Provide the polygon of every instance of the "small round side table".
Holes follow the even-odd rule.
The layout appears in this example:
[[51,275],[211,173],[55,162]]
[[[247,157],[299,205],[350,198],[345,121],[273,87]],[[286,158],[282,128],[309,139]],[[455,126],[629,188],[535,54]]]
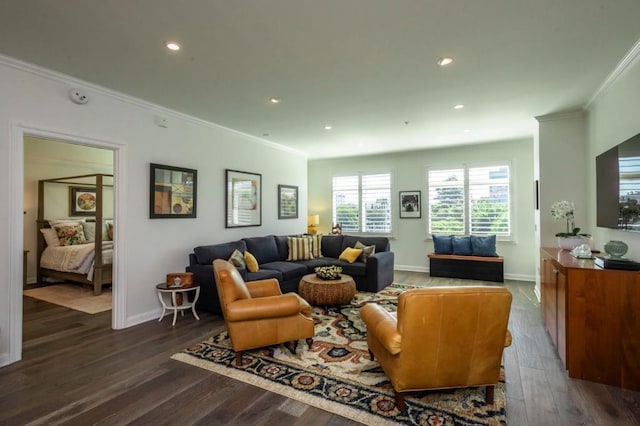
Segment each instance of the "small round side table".
[[[199,298],[200,288],[199,284],[195,283],[188,287],[177,287],[169,286],[164,282],[156,285],[157,292],[159,300],[162,306],[162,313],[159,319],[159,323],[164,318],[166,311],[173,311],[173,321],[172,326],[175,326],[178,311],[180,311],[182,316],[184,316],[184,310],[191,309],[194,316],[198,321],[199,318],[196,312],[195,306],[198,299]],[[182,297],[188,295],[189,292],[196,292],[191,302],[188,301],[188,297]]]

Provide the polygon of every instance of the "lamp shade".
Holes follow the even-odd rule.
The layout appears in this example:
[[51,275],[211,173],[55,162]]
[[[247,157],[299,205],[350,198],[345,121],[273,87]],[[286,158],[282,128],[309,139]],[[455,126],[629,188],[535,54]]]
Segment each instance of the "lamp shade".
[[315,226],[319,225],[319,215],[309,215],[308,218],[308,226]]

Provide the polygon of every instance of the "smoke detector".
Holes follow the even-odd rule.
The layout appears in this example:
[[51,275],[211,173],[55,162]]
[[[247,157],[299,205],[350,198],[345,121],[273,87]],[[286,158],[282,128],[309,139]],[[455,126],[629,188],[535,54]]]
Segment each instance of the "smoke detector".
[[81,89],[75,88],[73,88],[69,90],[69,96],[72,101],[77,104],[86,104],[88,101],[88,97],[86,93]]

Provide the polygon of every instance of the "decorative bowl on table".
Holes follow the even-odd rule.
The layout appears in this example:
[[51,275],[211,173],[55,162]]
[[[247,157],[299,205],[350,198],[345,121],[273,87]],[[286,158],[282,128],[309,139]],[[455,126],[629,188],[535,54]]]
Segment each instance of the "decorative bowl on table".
[[326,266],[322,267],[316,267],[315,272],[317,277],[324,280],[334,280],[339,279],[342,271],[342,268],[338,266]]

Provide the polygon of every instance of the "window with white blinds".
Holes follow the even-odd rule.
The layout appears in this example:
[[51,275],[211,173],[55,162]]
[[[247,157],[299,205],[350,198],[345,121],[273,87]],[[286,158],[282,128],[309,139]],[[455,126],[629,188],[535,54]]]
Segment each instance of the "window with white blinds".
[[464,234],[509,236],[511,232],[510,219],[510,167],[506,164],[492,166],[451,168],[444,170],[429,170],[428,175],[428,195],[429,209],[428,230],[430,234],[465,235]]
[[370,175],[342,176],[333,178],[333,222],[342,224],[342,232],[373,233],[382,234],[391,233],[391,174],[372,174]]

